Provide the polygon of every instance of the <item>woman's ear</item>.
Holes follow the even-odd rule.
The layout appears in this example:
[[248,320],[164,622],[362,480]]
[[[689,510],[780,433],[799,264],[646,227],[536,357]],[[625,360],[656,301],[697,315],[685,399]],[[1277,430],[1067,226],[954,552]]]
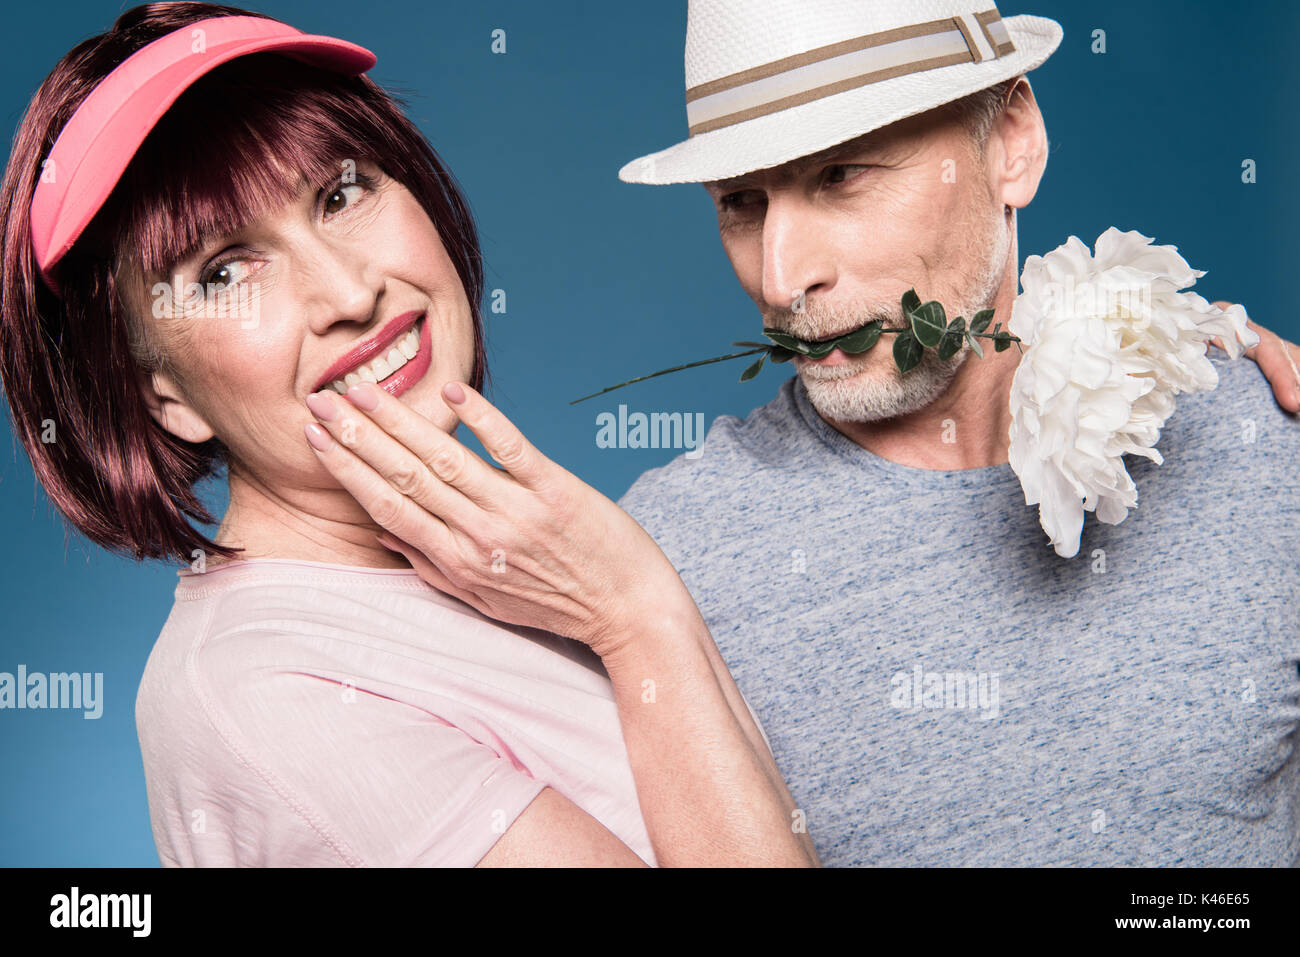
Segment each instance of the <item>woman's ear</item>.
[[990,173],[995,191],[1002,204],[1018,209],[1027,206],[1035,195],[1047,163],[1048,145],[1043,119],[1028,80],[1020,76],[1011,90],[1006,104],[996,119],[990,134]]
[[137,373],[137,380],[143,398],[151,416],[166,431],[179,438],[192,443],[202,443],[214,437],[215,433],[202,416],[188,404],[173,377],[161,370],[149,373],[139,369]]

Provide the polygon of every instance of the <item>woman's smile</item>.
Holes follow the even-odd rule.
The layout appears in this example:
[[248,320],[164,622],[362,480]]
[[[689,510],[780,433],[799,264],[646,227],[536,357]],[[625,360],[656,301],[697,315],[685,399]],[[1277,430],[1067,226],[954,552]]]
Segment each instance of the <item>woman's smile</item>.
[[351,386],[362,381],[375,383],[396,397],[424,376],[431,363],[431,336],[427,331],[426,314],[413,312],[401,315],[372,340],[355,349],[332,366],[322,378],[313,392],[328,387],[344,395]]

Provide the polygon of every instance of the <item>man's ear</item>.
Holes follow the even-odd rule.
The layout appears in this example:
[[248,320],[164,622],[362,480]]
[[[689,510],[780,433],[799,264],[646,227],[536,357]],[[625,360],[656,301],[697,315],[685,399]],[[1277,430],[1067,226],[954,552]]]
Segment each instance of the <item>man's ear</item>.
[[1044,123],[1029,82],[1024,76],[1018,78],[1010,93],[1007,104],[998,116],[990,133],[989,152],[994,189],[1001,203],[1017,209],[1027,206],[1036,193],[1047,163],[1048,145]]
[[138,369],[137,380],[142,396],[150,414],[161,427],[178,438],[193,443],[202,443],[214,437],[215,433],[202,416],[190,406],[172,376],[161,370],[150,373]]

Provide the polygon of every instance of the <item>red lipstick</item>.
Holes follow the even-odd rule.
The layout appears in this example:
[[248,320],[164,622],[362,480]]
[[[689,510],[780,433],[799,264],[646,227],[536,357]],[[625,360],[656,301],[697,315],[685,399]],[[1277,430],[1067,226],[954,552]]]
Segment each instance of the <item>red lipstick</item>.
[[359,344],[330,366],[311,391],[318,392],[340,379],[353,369],[368,362],[389,350],[393,343],[409,332],[425,313],[421,311],[413,310],[400,314],[389,321],[375,335]]

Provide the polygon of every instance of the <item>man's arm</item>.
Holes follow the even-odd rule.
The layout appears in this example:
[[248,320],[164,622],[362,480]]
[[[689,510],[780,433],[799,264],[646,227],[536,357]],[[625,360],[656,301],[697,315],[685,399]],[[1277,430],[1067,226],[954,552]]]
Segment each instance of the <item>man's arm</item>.
[[[1245,351],[1244,356],[1256,361],[1273,390],[1276,401],[1283,409],[1294,414],[1300,412],[1300,371],[1296,362],[1300,359],[1300,346],[1290,342],[1252,321],[1248,321],[1248,327],[1260,336],[1260,344]],[[1226,301],[1217,301],[1212,304],[1225,309],[1233,304]],[[1217,338],[1211,342],[1218,347],[1223,347]]]

